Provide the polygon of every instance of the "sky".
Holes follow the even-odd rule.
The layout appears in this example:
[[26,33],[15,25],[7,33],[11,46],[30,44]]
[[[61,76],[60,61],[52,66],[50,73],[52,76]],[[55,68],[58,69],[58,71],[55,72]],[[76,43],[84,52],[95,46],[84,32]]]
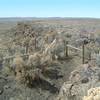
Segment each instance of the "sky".
[[85,17],[100,18],[100,0],[0,0],[0,17]]

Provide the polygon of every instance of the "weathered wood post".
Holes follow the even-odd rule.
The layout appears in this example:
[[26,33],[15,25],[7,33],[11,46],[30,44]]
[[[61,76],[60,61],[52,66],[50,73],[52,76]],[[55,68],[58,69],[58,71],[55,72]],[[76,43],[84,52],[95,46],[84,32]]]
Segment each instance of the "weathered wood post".
[[64,49],[65,52],[65,57],[68,57],[68,48],[67,44],[68,46],[68,41],[64,41],[65,46],[64,44],[65,50]]
[[86,41],[83,41],[82,46],[82,62],[84,65],[85,61],[85,46],[84,42]]

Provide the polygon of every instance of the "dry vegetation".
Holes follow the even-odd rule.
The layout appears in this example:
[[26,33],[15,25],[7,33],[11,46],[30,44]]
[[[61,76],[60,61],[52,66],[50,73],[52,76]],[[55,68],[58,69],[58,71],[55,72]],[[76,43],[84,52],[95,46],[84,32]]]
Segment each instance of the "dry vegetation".
[[[96,89],[96,86],[100,86],[100,82],[99,84],[100,78],[100,53],[99,55],[100,47],[100,33],[99,35],[100,30],[99,28],[100,20],[94,19],[41,19],[39,20],[29,21],[14,23],[14,27],[10,29],[6,31],[2,33],[0,33],[0,65],[2,69],[0,72],[3,76],[4,82],[11,86],[11,92],[3,91],[4,92],[0,93],[1,97],[0,99],[8,92],[7,99],[1,99],[4,100],[10,100],[10,98],[16,100],[20,98],[22,98],[18,100],[27,100],[27,98],[31,98],[28,100],[81,100],[84,96],[84,100],[88,100],[90,96],[90,95],[86,96],[86,92],[91,88],[94,86]],[[81,61],[82,53],[82,52],[68,48],[68,56],[66,51],[67,49],[66,45],[67,43],[81,50],[83,45],[83,41],[84,39],[85,53],[85,64],[82,64],[82,59]],[[12,94],[14,90],[16,90],[12,97],[9,97],[10,93]],[[22,88],[17,88],[22,85]],[[19,91],[22,91],[21,96]],[[9,81],[6,81],[6,77],[7,79]],[[93,99],[95,100],[100,100],[98,99]],[[3,89],[1,88],[0,88],[1,91]],[[43,94],[43,93],[47,93],[48,94]],[[16,95],[17,93],[18,91],[18,95]],[[47,92],[49,91],[50,93]]]

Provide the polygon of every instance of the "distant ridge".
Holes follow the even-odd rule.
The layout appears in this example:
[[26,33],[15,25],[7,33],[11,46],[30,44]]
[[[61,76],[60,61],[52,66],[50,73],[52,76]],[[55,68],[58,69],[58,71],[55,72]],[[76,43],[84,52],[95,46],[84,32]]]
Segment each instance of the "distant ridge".
[[0,20],[0,22],[4,22],[13,21],[11,22],[15,21],[13,22],[18,21],[30,21],[34,19],[35,19],[37,18],[27,17],[1,17]]
[[84,17],[86,18],[82,17],[84,18],[80,17],[74,17],[76,18],[72,17],[1,17],[0,20],[0,22],[10,22],[8,21],[12,22],[21,21],[26,21],[39,20],[100,20],[100,18],[92,18]]

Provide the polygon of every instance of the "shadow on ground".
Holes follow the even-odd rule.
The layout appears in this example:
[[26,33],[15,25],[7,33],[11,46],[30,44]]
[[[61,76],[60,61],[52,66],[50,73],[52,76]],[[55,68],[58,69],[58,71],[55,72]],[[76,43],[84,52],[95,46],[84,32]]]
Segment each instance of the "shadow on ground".
[[30,87],[35,88],[41,88],[43,90],[48,90],[49,92],[55,94],[53,93],[58,93],[59,91],[59,89],[54,85],[56,84],[53,84],[48,81],[43,79],[38,79],[40,80],[34,80],[32,86]]

